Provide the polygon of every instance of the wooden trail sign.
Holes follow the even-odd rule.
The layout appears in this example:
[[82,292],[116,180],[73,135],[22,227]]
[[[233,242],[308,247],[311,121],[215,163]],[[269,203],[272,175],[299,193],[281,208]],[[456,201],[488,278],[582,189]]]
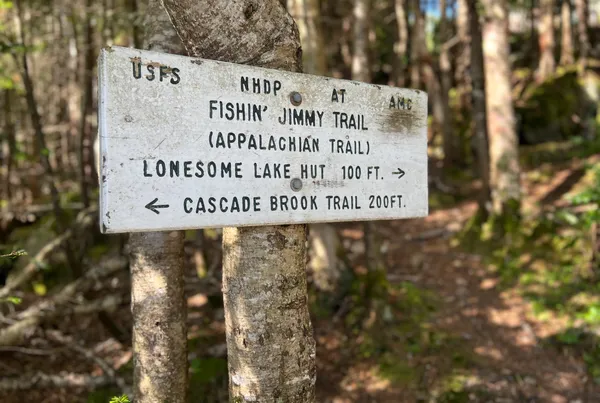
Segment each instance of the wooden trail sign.
[[426,216],[428,211],[427,165],[427,96],[424,92],[247,66],[112,46],[101,51],[99,67],[100,212],[102,231],[107,233],[322,222],[393,219]]

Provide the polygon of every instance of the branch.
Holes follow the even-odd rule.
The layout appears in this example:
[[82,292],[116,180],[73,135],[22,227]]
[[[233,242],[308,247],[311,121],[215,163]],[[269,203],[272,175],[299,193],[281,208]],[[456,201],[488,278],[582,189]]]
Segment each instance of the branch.
[[86,374],[82,374],[63,372],[58,375],[50,375],[38,372],[39,373],[29,374],[14,378],[4,378],[0,379],[0,390],[4,391],[27,390],[35,388],[64,388],[68,387],[75,388],[82,388],[90,390],[105,386],[114,384],[114,380],[107,376],[93,376]]
[[68,305],[75,295],[84,292],[92,287],[100,278],[105,277],[125,268],[128,264],[124,258],[118,259],[109,259],[100,266],[89,269],[84,276],[66,286],[57,294],[21,312],[17,316],[18,321],[0,331],[0,346],[16,345],[23,341],[24,337],[42,323],[59,316],[87,314],[107,310],[113,310],[123,302],[123,297],[110,295],[104,298],[79,305]]
[[103,359],[95,354],[90,350],[83,347],[78,344],[71,338],[66,336],[58,331],[47,332],[48,339],[57,342],[75,351],[84,356],[84,357],[98,365],[103,372],[119,387],[122,393],[129,394],[130,390],[123,378],[119,376],[113,367]]
[[51,255],[60,249],[67,240],[75,235],[79,236],[81,234],[87,232],[87,229],[92,226],[95,221],[94,218],[97,211],[97,207],[92,207],[80,212],[72,228],[68,230],[42,248],[28,264],[0,290],[0,299],[6,297],[15,290],[34,277],[43,262],[47,261]]

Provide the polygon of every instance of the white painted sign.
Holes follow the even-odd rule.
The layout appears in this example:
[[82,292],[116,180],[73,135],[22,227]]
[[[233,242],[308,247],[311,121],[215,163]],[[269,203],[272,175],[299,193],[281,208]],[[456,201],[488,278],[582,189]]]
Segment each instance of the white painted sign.
[[427,166],[427,95],[421,91],[396,88],[118,47],[102,50],[99,69],[100,203],[102,231],[108,233],[232,226],[247,226],[321,222],[392,219],[426,216],[428,211]]

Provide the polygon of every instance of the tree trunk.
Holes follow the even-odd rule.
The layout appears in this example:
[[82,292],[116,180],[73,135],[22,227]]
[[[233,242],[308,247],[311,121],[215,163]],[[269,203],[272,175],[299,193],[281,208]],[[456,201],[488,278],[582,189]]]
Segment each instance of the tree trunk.
[[369,28],[370,0],[354,0],[353,16],[354,16],[353,46],[352,69],[352,79],[364,82],[370,82],[370,77],[369,58],[368,54],[369,48]]
[[84,12],[85,16],[85,34],[83,47],[84,51],[83,55],[84,59],[82,75],[83,79],[83,89],[81,107],[81,120],[79,134],[78,154],[79,156],[79,176],[82,201],[85,207],[89,207],[90,201],[89,193],[91,172],[89,172],[91,168],[90,148],[92,128],[88,121],[88,116],[92,113],[93,105],[93,71],[95,63],[94,28],[93,30],[91,19],[93,0],[87,0]]
[[133,315],[133,327],[132,342],[134,357],[134,402],[139,403],[150,403],[159,402],[186,403],[187,363],[186,301],[184,295],[183,272],[183,232],[153,232],[130,234],[132,294],[131,307]]
[[585,70],[587,63],[587,59],[589,55],[590,49],[590,45],[588,27],[588,0],[575,0],[575,5],[578,23],[577,25],[579,48],[579,64],[581,69]]
[[463,112],[471,107],[471,82],[472,78],[469,72],[471,64],[471,49],[472,39],[469,33],[470,14],[469,13],[469,0],[458,0],[457,5],[456,28],[459,41],[456,65],[455,77],[457,84],[459,109]]
[[449,101],[449,93],[452,85],[451,72],[450,50],[447,42],[450,38],[448,22],[446,12],[447,5],[446,0],[440,0],[441,15],[440,22],[440,36],[442,45],[440,50],[439,63],[440,72],[441,106],[443,110],[443,119],[440,123],[443,136],[444,166],[449,167],[457,166],[463,159],[460,152],[461,146],[460,136],[453,129]]
[[570,0],[563,0],[561,7],[561,52],[560,65],[570,65],[574,63],[574,58],[573,39],[571,19],[571,9]]
[[410,70],[411,80],[410,84],[412,88],[419,89],[421,86],[421,75],[422,51],[427,49],[426,47],[425,30],[425,16],[420,7],[420,0],[412,0],[412,6],[414,17],[413,28],[412,32],[411,55],[410,61],[411,65]]
[[468,1],[469,34],[471,40],[470,59],[470,73],[472,85],[472,115],[473,119],[478,171],[481,176],[482,184],[481,194],[479,198],[479,206],[484,222],[491,212],[490,175],[490,167],[486,111],[484,61],[482,43],[482,35],[477,6],[475,1]]
[[[295,403],[310,403],[315,401],[315,347],[307,304],[306,264],[306,225],[290,225],[281,227],[225,228],[223,232],[223,285],[228,356],[230,395],[230,402]],[[301,71],[301,50],[298,31],[293,20],[279,0],[225,2],[220,0],[163,0],[172,20],[190,55],[217,60],[250,64],[270,68],[294,71]]]
[[515,128],[515,118],[511,93],[511,72],[508,36],[508,13],[506,0],[483,0],[486,19],[483,35],[483,49],[485,68],[485,84],[486,112],[489,141],[490,173],[490,182],[493,207],[493,211],[498,215],[518,213],[520,196],[520,171],[518,159],[518,140]]
[[318,0],[288,0],[288,8],[293,16],[298,27],[302,46],[303,69],[305,73],[320,75],[325,75],[327,70],[327,61],[323,43],[323,38],[321,26],[321,14]]
[[139,0],[127,0],[128,11],[131,13],[132,33],[132,46],[139,49],[142,45],[142,41],[140,25],[139,20],[140,19],[138,3]]
[[7,153],[5,157],[5,164],[6,168],[5,173],[4,190],[4,197],[10,205],[12,202],[12,192],[11,181],[13,162],[16,152],[16,136],[15,127],[12,109],[13,89],[4,89],[5,96],[4,105],[5,127],[5,133],[7,145]]
[[[184,232],[179,232],[130,233],[132,296],[134,371],[134,402],[139,403],[150,403],[159,402],[186,403],[187,361],[186,301],[184,293],[183,274],[184,269],[183,250]],[[147,7],[146,20],[145,48],[168,53],[183,54],[185,52],[164,8],[160,4],[160,0],[150,0]]]
[[395,52],[396,56],[394,73],[395,77],[395,84],[399,87],[403,87],[405,84],[405,71],[409,37],[407,13],[406,12],[407,7],[406,0],[395,0],[395,9],[398,32],[398,42],[396,43]]
[[555,44],[553,19],[554,15],[554,0],[540,0],[540,9],[539,36],[540,59],[537,73],[538,79],[543,80],[553,74],[555,69],[555,63],[554,52]]

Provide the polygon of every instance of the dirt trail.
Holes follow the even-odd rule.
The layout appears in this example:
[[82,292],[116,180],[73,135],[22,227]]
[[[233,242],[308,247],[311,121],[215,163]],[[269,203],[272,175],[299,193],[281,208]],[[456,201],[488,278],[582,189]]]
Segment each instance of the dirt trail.
[[[459,364],[448,363],[448,351],[428,354],[412,365],[425,367],[418,385],[410,384],[399,386],[381,379],[367,362],[351,364],[335,393],[322,397],[323,401],[339,403],[356,402],[507,402],[591,403],[600,401],[600,388],[589,379],[584,361],[566,353],[546,340],[565,324],[558,319],[537,320],[532,313],[530,304],[513,289],[501,287],[499,279],[485,265],[480,256],[466,253],[451,245],[451,234],[462,228],[477,209],[475,202],[467,202],[453,208],[434,211],[425,219],[381,223],[379,227],[383,237],[389,240],[389,279],[393,284],[405,281],[431,291],[440,300],[431,325],[435,330],[445,334],[460,360]],[[461,389],[452,398],[431,397],[431,389],[453,374],[461,373]],[[321,350],[326,355],[332,350],[330,337],[321,337]],[[333,380],[327,375],[321,384],[325,389]],[[333,358],[321,357],[327,362],[336,362]]]

